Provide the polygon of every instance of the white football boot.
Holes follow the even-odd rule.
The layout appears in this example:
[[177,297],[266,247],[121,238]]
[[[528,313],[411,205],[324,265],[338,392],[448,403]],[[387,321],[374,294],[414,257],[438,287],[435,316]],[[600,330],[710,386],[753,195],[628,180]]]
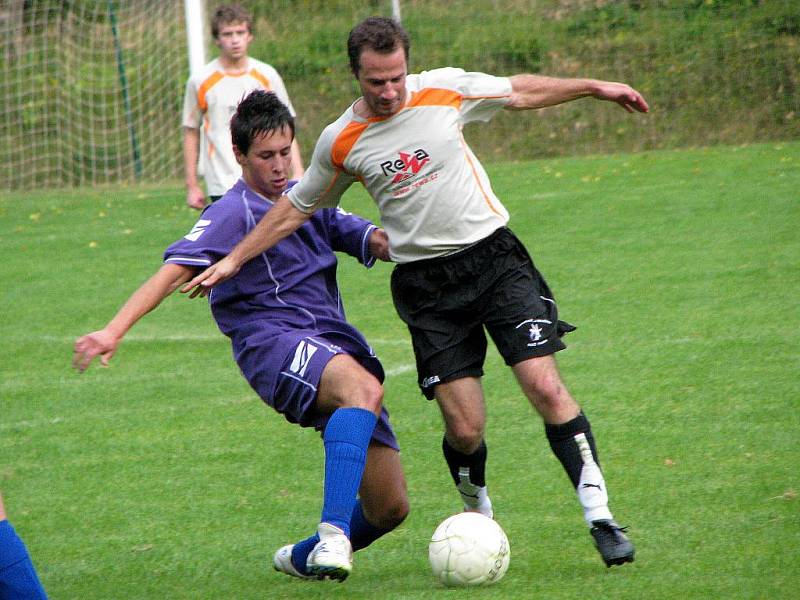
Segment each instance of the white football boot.
[[297,570],[292,563],[291,559],[293,544],[281,547],[277,550],[273,558],[273,566],[276,571],[295,577],[308,580],[317,579],[316,577],[309,575],[304,575]]
[[352,561],[353,553],[350,541],[341,529],[325,522],[319,524],[318,529],[320,540],[315,546],[309,555],[306,564],[307,570],[311,575],[321,579],[327,578],[342,581],[346,580],[352,569]]

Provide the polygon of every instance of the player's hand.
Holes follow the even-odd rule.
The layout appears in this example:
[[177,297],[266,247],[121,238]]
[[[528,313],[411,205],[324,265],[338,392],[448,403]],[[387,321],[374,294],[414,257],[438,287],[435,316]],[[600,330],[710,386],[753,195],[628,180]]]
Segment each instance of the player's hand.
[[646,101],[641,94],[626,84],[610,82],[603,82],[595,93],[595,97],[599,99],[615,102],[621,106],[630,113],[637,112],[648,113],[649,107]]
[[228,256],[208,268],[196,276],[180,288],[180,293],[187,293],[191,292],[189,297],[194,298],[198,296],[203,297],[207,296],[214,286],[227,280],[236,275],[240,269],[240,265]]
[[95,357],[100,356],[102,365],[107,367],[111,358],[115,353],[120,341],[117,337],[105,330],[99,330],[81,337],[76,340],[74,347],[72,366],[81,372],[85,371]]
[[389,252],[389,244],[388,237],[384,229],[378,228],[371,233],[369,241],[369,250],[373,257],[386,262],[390,261]]
[[206,199],[202,189],[198,186],[190,186],[187,190],[186,202],[189,207],[199,210],[202,210],[206,205]]

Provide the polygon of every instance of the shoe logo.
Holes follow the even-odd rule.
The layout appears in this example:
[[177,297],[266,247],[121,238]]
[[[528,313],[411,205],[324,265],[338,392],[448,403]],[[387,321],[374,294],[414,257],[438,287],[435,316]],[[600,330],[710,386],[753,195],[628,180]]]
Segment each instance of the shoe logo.
[[201,235],[205,232],[206,228],[211,224],[211,220],[203,219],[199,219],[188,234],[183,237],[190,241],[197,241]]
[[601,491],[602,491],[602,489],[601,485],[598,484],[584,483],[582,484],[582,488],[587,488],[592,487],[596,488]]
[[318,349],[319,348],[305,341],[301,341],[296,348],[294,357],[290,367],[290,371],[302,377],[305,375],[307,369],[311,359]]

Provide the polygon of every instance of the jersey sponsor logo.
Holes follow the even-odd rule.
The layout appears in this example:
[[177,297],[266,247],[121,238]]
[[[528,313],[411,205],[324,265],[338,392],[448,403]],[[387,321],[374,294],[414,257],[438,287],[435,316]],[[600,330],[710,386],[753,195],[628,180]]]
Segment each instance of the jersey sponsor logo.
[[391,184],[395,184],[410,178],[419,173],[422,168],[431,160],[429,155],[425,150],[421,148],[411,152],[400,151],[398,154],[399,158],[384,161],[380,165],[382,171],[385,176],[392,176]]
[[438,179],[439,173],[435,171],[434,173],[403,186],[394,189],[392,192],[393,197],[398,197],[406,195],[411,191]]
[[296,348],[292,363],[289,368],[290,371],[302,377],[305,376],[306,371],[313,355],[317,352],[318,347],[304,340],[299,343]]
[[535,347],[547,343],[548,339],[544,337],[543,328],[544,325],[552,325],[552,322],[546,319],[527,319],[516,326],[516,329],[523,331],[528,339],[527,347]]
[[203,219],[199,219],[188,234],[183,237],[190,241],[197,241],[201,235],[205,232],[206,228],[211,224],[211,220]]

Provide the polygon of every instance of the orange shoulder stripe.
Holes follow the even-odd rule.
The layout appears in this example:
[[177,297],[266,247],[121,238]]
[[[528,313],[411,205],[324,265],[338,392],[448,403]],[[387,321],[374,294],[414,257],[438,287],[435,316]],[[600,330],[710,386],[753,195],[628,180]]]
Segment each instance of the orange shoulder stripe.
[[216,70],[212,75],[202,82],[198,89],[198,105],[204,113],[208,108],[206,97],[209,90],[224,77],[224,74]]
[[413,94],[407,108],[419,106],[450,106],[454,108],[459,108],[461,104],[463,96],[457,92],[451,90],[435,88],[425,88]]
[[267,78],[261,73],[254,68],[250,70],[249,75],[258,80],[263,86],[266,91],[271,90],[269,79]]
[[331,156],[333,164],[337,169],[344,170],[343,164],[347,156],[364,131],[370,124],[351,121],[340,133],[335,139],[331,149]]

